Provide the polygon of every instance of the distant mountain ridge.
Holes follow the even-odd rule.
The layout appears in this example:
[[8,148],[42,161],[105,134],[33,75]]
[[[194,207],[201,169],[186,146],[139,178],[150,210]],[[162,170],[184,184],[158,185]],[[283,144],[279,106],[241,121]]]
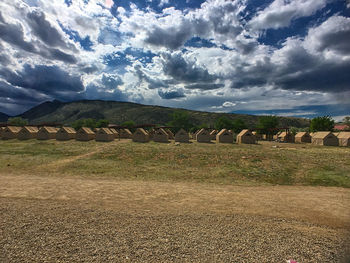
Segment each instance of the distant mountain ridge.
[[0,122],[6,122],[10,116],[4,113],[0,112]]
[[[182,109],[138,104],[129,102],[106,101],[98,100],[84,100],[69,102],[63,102],[55,100],[42,103],[19,115],[18,116],[28,120],[30,124],[49,123],[56,122],[54,123],[71,124],[76,120],[85,118],[104,119],[108,119],[110,123],[117,124],[132,120],[137,124],[167,124],[171,119],[171,114],[178,110],[182,110],[188,112],[191,122],[195,125],[199,125],[205,123],[212,127],[218,118],[225,116],[233,120],[238,118],[244,120],[251,129],[257,124],[259,116],[242,114],[228,113],[221,113],[205,112]],[[309,126],[309,120],[301,118],[287,117],[278,117],[280,121],[280,126],[286,126],[305,127]]]

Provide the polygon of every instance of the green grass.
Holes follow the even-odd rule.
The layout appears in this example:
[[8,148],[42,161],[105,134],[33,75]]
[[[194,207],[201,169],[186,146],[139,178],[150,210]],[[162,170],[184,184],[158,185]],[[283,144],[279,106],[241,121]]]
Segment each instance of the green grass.
[[[114,177],[131,180],[182,181],[222,184],[237,184],[260,185],[270,184],[291,185],[312,185],[350,187],[350,148],[338,147],[327,147],[308,145],[268,143],[257,145],[215,144],[202,144],[194,143],[177,146],[172,143],[168,144],[154,143],[133,143],[127,140],[120,142],[107,143],[70,141],[66,142],[29,140],[25,141],[10,140],[12,141],[0,141],[0,170],[4,173],[29,173],[51,175]],[[272,145],[280,145],[273,149]]]

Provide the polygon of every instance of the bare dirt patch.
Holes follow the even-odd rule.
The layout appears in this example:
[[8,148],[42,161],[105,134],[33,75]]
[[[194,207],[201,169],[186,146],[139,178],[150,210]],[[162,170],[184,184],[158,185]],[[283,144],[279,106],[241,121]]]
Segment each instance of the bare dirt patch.
[[293,257],[300,262],[341,262],[348,247],[350,190],[345,188],[289,186],[260,186],[256,187],[224,186],[193,183],[175,183],[144,181],[129,181],[116,179],[72,177],[20,175],[0,174],[0,262],[54,262],[105,262],[110,261],[129,262],[187,262],[282,262]]

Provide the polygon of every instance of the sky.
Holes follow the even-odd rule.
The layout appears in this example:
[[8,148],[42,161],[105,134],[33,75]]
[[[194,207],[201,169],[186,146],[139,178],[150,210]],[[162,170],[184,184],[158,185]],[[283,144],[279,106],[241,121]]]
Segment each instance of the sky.
[[18,114],[40,103],[56,99],[64,102],[87,99],[116,100],[204,111],[304,117],[312,118],[317,116],[330,115],[339,120],[350,113],[350,1],[342,0],[173,0],[147,0],[141,1],[109,0],[0,0],[0,111],[12,115]]

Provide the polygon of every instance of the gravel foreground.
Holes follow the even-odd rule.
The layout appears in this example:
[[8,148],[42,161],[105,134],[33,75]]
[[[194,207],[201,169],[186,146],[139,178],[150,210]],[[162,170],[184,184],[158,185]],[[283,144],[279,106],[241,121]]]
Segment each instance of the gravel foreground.
[[345,258],[345,251],[349,251],[348,232],[342,228],[331,228],[291,219],[281,219],[253,215],[202,213],[176,213],[162,214],[139,212],[126,213],[114,209],[101,207],[84,202],[12,198],[0,198],[0,262],[286,262],[289,258],[301,262],[350,262],[349,257]]

